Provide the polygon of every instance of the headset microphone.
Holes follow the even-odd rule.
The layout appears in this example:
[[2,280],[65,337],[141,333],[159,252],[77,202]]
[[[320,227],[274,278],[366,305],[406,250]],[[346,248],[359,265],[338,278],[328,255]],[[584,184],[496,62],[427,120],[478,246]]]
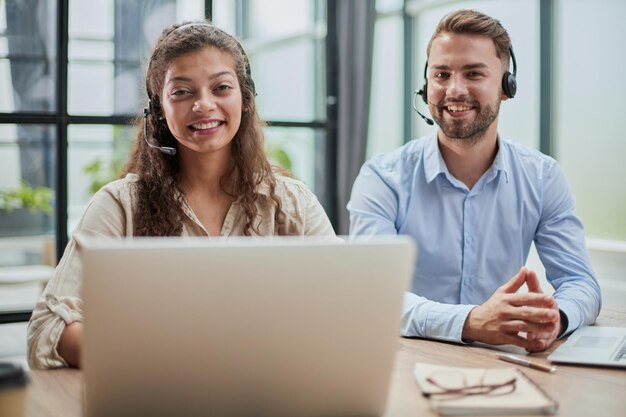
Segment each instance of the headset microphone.
[[161,152],[168,155],[175,155],[177,152],[176,148],[170,147],[159,146],[149,143],[147,135],[147,118],[150,113],[149,107],[145,107],[143,114],[143,128],[144,140],[149,147],[152,148],[157,149]]
[[413,99],[413,103],[412,101],[413,108],[418,115],[422,117],[422,118],[427,124],[431,126],[434,125],[434,121],[424,115],[418,110],[416,100],[418,95],[422,95],[425,99],[425,92],[422,90],[417,90],[414,92]]

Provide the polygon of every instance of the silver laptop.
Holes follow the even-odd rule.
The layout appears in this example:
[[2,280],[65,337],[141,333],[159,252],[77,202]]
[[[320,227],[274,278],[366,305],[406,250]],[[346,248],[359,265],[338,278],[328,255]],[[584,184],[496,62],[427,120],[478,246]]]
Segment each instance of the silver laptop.
[[568,338],[566,342],[557,348],[552,354],[548,356],[549,360],[556,362],[626,368],[626,328],[608,327],[600,327],[592,326],[578,329]]
[[403,237],[350,241],[292,238],[251,238],[222,240],[161,238],[100,242],[82,242],[84,318],[85,322],[83,357],[86,416],[379,416],[384,412],[400,327],[403,290],[407,289],[416,251],[411,240]]

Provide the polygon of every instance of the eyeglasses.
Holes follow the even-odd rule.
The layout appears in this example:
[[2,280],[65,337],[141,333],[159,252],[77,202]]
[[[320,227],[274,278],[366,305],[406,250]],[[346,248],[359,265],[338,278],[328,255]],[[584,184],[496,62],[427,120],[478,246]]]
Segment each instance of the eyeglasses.
[[510,394],[515,391],[517,377],[507,377],[503,378],[498,374],[485,369],[477,384],[468,384],[467,380],[464,374],[459,372],[447,372],[449,371],[436,372],[427,377],[426,381],[441,391],[436,392],[430,392],[427,396],[444,396],[449,399],[475,395],[480,395],[497,396]]

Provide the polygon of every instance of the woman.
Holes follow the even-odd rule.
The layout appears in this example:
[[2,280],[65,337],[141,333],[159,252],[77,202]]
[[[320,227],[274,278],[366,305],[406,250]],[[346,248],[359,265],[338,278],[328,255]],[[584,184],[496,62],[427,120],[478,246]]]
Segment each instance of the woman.
[[146,78],[149,107],[144,110],[144,119],[123,178],[106,185],[94,196],[76,229],[52,278],[35,308],[29,325],[28,336],[29,363],[32,368],[50,368],[66,366],[79,366],[82,329],[82,302],[79,297],[81,266],[77,251],[82,236],[132,237],[137,236],[328,235],[334,235],[331,224],[315,196],[300,182],[274,173],[263,151],[263,126],[256,111],[254,86],[247,56],[235,38],[205,22],[169,26],[161,35],[150,58]]

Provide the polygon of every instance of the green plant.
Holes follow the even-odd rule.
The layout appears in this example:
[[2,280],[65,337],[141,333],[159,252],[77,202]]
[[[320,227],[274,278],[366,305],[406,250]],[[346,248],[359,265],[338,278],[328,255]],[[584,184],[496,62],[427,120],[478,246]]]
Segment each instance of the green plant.
[[22,208],[27,209],[32,212],[40,211],[48,215],[52,214],[52,203],[54,196],[54,190],[48,187],[34,187],[22,181],[18,189],[0,190],[0,210],[7,212]]
[[83,173],[90,177],[91,181],[89,185],[89,191],[94,194],[105,185],[119,177],[127,160],[135,133],[134,129],[130,130],[127,127],[113,126],[113,154],[110,163],[104,162],[101,158],[97,158],[83,167]]
[[99,157],[97,159],[83,167],[83,172],[92,179],[89,186],[89,190],[93,195],[101,188],[108,183],[116,179],[121,171],[123,163],[122,161],[114,161],[109,164],[105,164]]
[[266,144],[265,148],[266,154],[271,163],[277,165],[290,172],[292,171],[292,162],[290,157],[286,150],[282,146],[274,144]]

